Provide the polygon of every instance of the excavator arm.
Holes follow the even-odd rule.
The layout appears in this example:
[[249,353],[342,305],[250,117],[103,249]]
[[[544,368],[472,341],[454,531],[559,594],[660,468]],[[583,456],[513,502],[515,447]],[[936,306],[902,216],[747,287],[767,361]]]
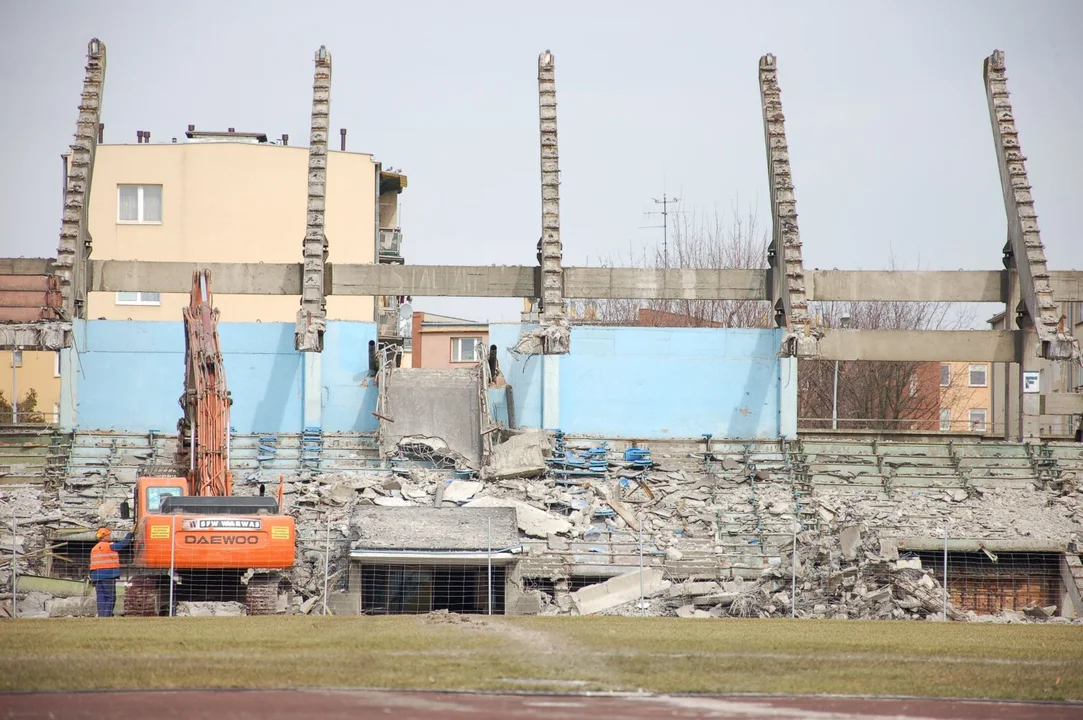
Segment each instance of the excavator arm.
[[186,376],[184,392],[179,401],[183,412],[178,428],[180,435],[177,464],[187,468],[188,495],[224,497],[232,495],[232,476],[229,469],[230,417],[231,398],[227,386],[217,326],[219,314],[212,302],[210,271],[194,272],[189,305],[183,310],[186,344]]

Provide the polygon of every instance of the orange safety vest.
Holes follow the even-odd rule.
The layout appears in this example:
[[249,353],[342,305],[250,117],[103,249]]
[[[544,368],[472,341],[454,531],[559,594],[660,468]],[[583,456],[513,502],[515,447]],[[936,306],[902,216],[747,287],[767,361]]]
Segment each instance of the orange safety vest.
[[108,541],[102,541],[95,545],[90,554],[90,572],[109,569],[120,569],[120,564],[119,554],[111,548],[111,543]]

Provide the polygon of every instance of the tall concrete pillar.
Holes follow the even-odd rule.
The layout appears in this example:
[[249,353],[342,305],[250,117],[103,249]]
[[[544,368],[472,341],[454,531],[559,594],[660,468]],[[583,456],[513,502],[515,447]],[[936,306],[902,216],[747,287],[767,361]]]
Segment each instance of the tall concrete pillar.
[[555,59],[549,50],[539,54],[538,67],[542,202],[542,233],[538,249],[539,263],[541,270],[541,324],[549,332],[543,333],[544,353],[563,353],[568,351],[568,335],[563,290],[562,248],[560,231],[559,196],[560,177],[557,132],[557,110],[555,86]]
[[331,55],[322,45],[315,55],[315,62],[308,171],[308,188],[306,233],[303,243],[303,276],[301,306],[298,311],[295,330],[295,348],[303,352],[322,352],[326,320],[326,306],[324,273],[328,252],[328,243],[324,228],[326,201],[327,167],[331,71]]
[[[71,150],[61,227],[54,271],[59,280],[64,319],[69,320],[85,316],[86,294],[86,263],[92,249],[92,242],[87,227],[87,215],[99,129],[106,68],[106,46],[95,37],[88,45],[86,72],[83,86],[75,135]],[[71,342],[69,336],[65,341],[65,346]]]
[[303,428],[322,428],[323,387],[322,382],[322,353],[316,352],[304,352],[301,354],[302,360],[302,398]]

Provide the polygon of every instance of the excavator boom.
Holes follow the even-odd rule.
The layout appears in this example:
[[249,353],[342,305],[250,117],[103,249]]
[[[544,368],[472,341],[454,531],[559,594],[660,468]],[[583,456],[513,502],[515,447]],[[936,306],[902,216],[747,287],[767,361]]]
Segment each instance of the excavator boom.
[[181,437],[176,464],[188,467],[188,494],[196,496],[228,496],[232,494],[232,478],[229,468],[229,419],[231,400],[227,387],[217,325],[219,313],[213,306],[210,271],[194,272],[189,306],[183,310],[186,339],[186,380],[184,393],[179,400],[184,413],[178,427]]

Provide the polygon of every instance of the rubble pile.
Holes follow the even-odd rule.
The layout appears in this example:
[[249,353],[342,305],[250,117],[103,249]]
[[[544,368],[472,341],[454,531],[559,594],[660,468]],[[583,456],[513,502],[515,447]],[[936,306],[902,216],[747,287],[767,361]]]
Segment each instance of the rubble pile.
[[[524,430],[495,446],[488,464],[478,472],[466,467],[397,458],[383,468],[285,474],[284,509],[297,520],[297,561],[279,598],[279,613],[322,612],[325,582],[332,595],[347,581],[348,555],[363,534],[357,524],[357,507],[514,507],[523,552],[514,577],[542,613],[582,613],[708,617],[926,618],[942,612],[942,591],[936,574],[892,553],[892,538],[941,537],[946,523],[952,537],[1003,539],[1032,538],[1079,544],[1083,534],[1083,494],[1070,483],[1056,491],[1027,487],[941,487],[939,478],[925,487],[897,487],[889,493],[867,483],[803,484],[777,445],[701,453],[702,446],[665,445],[663,450],[573,442],[560,434]],[[11,546],[14,541],[19,574],[44,574],[49,546],[60,531],[91,530],[104,522],[123,533],[131,523],[120,519],[119,504],[130,495],[136,473],[109,463],[65,479],[60,486],[6,486],[0,489],[0,591],[10,596]],[[71,599],[45,597],[20,595],[20,614],[78,612]],[[236,494],[259,494],[259,473],[235,483]],[[798,544],[796,609],[793,605],[791,553],[795,532]],[[1003,621],[1040,621],[1046,609],[1035,607]],[[218,609],[191,603],[184,611],[190,615],[218,613]],[[14,511],[19,524],[16,538],[2,520]],[[410,527],[404,526],[401,547],[410,547]],[[969,616],[949,607],[949,619],[965,619]],[[582,577],[598,577],[598,583],[583,585]]]

